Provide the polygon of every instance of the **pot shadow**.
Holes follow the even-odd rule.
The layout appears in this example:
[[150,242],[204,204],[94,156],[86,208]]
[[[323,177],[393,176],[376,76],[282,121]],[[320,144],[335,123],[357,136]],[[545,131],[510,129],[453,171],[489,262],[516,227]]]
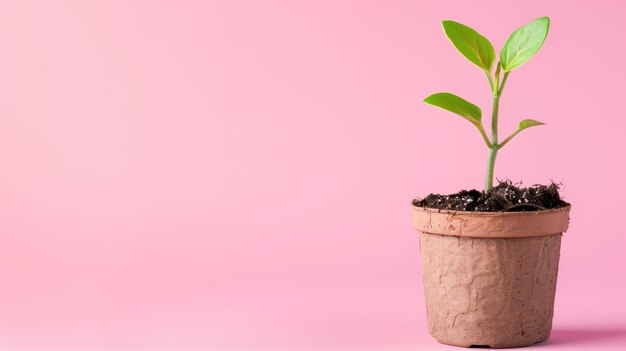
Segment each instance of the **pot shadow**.
[[626,329],[618,329],[612,328],[602,329],[598,328],[594,329],[588,328],[573,328],[569,329],[554,329],[551,334],[550,338],[543,344],[546,345],[555,345],[576,344],[614,342],[622,341],[626,346]]

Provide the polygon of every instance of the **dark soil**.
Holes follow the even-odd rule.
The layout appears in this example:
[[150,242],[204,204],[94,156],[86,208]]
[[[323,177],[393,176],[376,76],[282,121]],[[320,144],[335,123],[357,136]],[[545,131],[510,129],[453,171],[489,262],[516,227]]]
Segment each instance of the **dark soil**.
[[449,210],[468,211],[494,212],[509,211],[537,211],[560,208],[570,205],[561,199],[558,185],[554,183],[547,185],[535,185],[526,188],[515,185],[509,181],[503,181],[486,193],[476,190],[463,190],[457,193],[448,195],[431,194],[422,199],[416,199],[411,203],[415,206]]

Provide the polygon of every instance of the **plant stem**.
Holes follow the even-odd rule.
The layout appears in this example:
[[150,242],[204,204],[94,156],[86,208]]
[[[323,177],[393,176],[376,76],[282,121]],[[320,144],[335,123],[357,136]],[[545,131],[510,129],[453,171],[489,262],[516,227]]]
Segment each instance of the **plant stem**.
[[484,192],[487,192],[493,188],[493,180],[494,176],[495,162],[497,154],[498,149],[493,147],[492,146],[489,150],[489,154],[486,179]]
[[486,178],[484,191],[487,192],[493,188],[493,182],[495,166],[495,162],[498,150],[498,117],[499,101],[501,89],[497,92],[494,92],[493,97],[491,129],[492,134],[491,139],[491,144],[488,161]]
[[521,132],[521,129],[519,129],[516,131],[500,143],[497,146],[498,150],[505,146],[511,139]]
[[503,79],[500,85],[498,92],[497,91],[498,97],[501,96],[502,92],[509,74],[509,72],[506,72],[503,77]]
[[492,146],[492,145],[481,123],[477,124],[477,126],[488,148],[491,148]]
[[[505,71],[501,84],[496,80],[495,89],[493,89],[493,83],[490,76],[490,84],[492,87],[493,97],[491,129],[492,135],[488,161],[486,178],[484,191],[487,192],[493,188],[493,182],[495,166],[495,162],[498,150],[511,139],[514,135],[508,138],[500,145],[498,142],[498,118],[499,100],[502,93],[509,74],[510,73]],[[496,75],[499,80],[499,70],[497,69]]]

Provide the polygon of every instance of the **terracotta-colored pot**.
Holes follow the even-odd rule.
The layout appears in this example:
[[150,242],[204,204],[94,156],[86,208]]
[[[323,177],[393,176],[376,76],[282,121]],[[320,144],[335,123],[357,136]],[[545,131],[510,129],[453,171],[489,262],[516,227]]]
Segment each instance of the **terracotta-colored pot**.
[[465,347],[474,345],[500,348],[528,346],[548,339],[551,331],[554,301],[562,233],[568,229],[570,206],[554,210],[527,212],[472,212],[439,210],[413,206],[413,225],[420,233],[420,249],[422,257],[424,287],[430,335],[441,343]]

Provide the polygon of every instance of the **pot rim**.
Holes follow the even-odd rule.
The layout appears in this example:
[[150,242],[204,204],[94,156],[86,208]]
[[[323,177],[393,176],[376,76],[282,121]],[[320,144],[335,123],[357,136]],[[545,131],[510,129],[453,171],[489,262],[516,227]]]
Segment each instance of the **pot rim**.
[[569,213],[571,209],[571,204],[561,208],[539,211],[511,212],[487,212],[448,210],[421,207],[412,205],[412,220],[414,228],[423,233],[444,235],[460,237],[489,238],[518,238],[542,236],[560,234],[568,230],[569,224]]

